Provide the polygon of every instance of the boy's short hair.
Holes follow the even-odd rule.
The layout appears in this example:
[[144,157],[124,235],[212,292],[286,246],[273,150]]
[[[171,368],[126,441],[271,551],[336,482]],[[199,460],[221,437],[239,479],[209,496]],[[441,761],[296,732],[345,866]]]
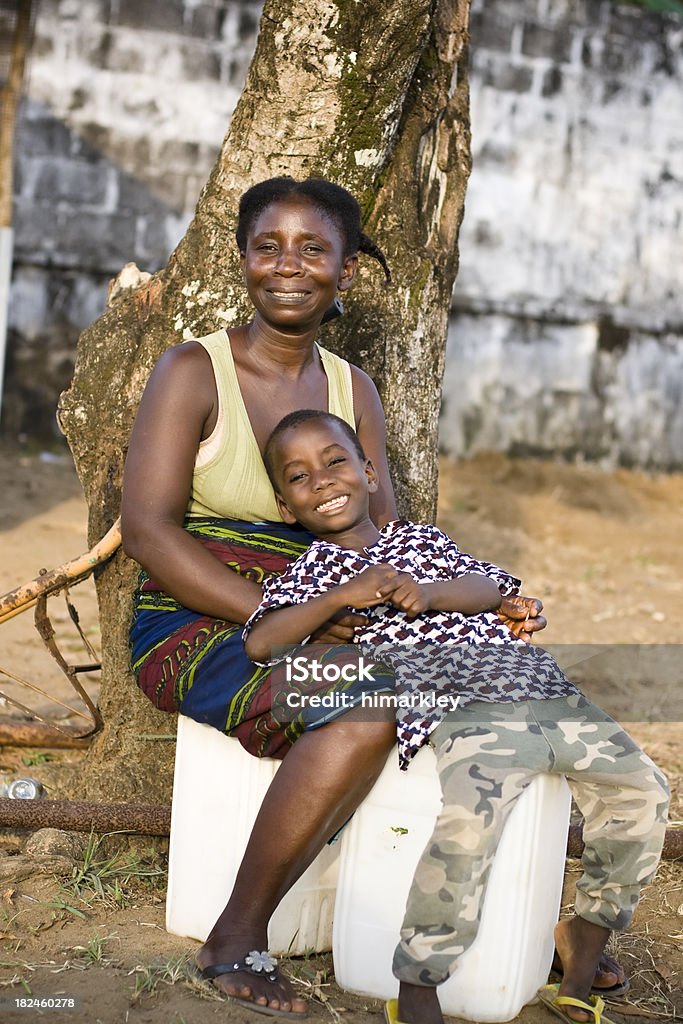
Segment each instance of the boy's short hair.
[[321,421],[339,426],[352,444],[360,459],[365,463],[366,455],[355,431],[345,420],[333,414],[323,410],[303,409],[293,411],[281,419],[276,425],[269,436],[264,449],[263,458],[266,470],[273,487],[277,490],[274,475],[273,455],[276,442],[281,435],[289,429],[311,421]]

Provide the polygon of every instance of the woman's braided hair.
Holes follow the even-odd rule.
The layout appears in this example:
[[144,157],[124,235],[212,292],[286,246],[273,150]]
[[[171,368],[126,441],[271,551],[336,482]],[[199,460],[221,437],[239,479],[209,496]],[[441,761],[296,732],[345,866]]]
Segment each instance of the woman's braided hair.
[[385,255],[376,243],[361,230],[361,213],[359,203],[345,188],[323,179],[313,177],[299,181],[286,175],[261,181],[249,189],[240,197],[236,238],[240,252],[246,252],[247,238],[252,225],[259,215],[273,203],[294,196],[300,196],[307,199],[324,214],[333,220],[340,230],[345,244],[345,257],[357,252],[361,252],[375,259],[382,266],[387,286],[391,281],[391,274]]

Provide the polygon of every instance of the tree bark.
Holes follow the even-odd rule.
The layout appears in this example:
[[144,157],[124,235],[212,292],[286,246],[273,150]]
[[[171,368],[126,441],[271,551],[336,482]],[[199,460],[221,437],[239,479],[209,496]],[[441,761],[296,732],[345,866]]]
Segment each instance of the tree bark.
[[13,144],[16,115],[21,94],[26,57],[31,33],[32,5],[31,0],[17,0],[16,18],[7,79],[0,90],[0,228],[10,227],[12,223]]
[[[349,295],[347,315],[323,331],[322,342],[370,372],[379,389],[387,416],[390,459],[401,513],[423,521],[434,518],[437,486],[437,429],[449,302],[457,267],[457,238],[470,166],[467,67],[467,0],[266,0],[256,52],[220,155],[199,200],[195,218],[165,269],[119,302],[80,337],[73,383],[60,402],[60,421],[70,444],[89,507],[91,543],[104,534],[118,516],[123,462],[133,416],[149,371],[167,346],[249,318],[233,235],[239,195],[254,182],[275,175],[324,176],[348,187],[362,203],[366,230],[387,253],[395,282],[386,290],[373,262],[363,259],[360,278]],[[90,792],[116,799],[163,797],[170,783],[170,762],[159,766],[157,745],[153,745],[154,773],[147,750],[131,745],[130,735],[168,727],[137,693],[130,677],[126,636],[134,567],[121,553],[101,574],[98,587],[103,641],[102,711],[107,725],[90,756],[86,783]]]

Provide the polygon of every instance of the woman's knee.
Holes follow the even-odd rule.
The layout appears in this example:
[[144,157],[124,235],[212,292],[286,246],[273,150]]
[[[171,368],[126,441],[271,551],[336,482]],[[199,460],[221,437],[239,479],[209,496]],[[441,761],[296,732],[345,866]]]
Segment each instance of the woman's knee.
[[395,720],[387,722],[385,721],[379,721],[370,723],[366,723],[365,735],[365,739],[369,748],[378,754],[387,753],[395,746],[397,738]]
[[355,708],[325,728],[330,738],[330,742],[337,742],[349,758],[387,755],[396,742],[396,723],[394,717],[379,716],[362,708]]

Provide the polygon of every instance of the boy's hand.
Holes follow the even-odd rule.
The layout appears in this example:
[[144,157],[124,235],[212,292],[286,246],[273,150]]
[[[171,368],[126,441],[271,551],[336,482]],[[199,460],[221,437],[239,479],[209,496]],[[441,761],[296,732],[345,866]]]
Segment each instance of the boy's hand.
[[356,608],[372,607],[387,601],[395,588],[398,578],[403,575],[389,565],[377,564],[367,568],[339,587],[339,592],[347,605]]
[[365,569],[351,580],[341,586],[340,590],[344,595],[344,600],[354,607],[371,607],[381,603],[388,603],[401,610],[411,618],[416,616],[430,607],[428,596],[429,586],[419,584],[408,574],[399,571],[388,565],[378,564]]
[[539,599],[516,595],[503,597],[497,612],[504,624],[517,636],[527,642],[531,642],[533,638],[532,634],[546,627],[547,621],[540,613],[543,607],[542,603]]
[[429,600],[430,584],[420,584],[408,574],[399,572],[395,581],[395,587],[388,596],[388,600],[392,605],[405,613],[409,618],[413,618],[429,609],[431,605]]

